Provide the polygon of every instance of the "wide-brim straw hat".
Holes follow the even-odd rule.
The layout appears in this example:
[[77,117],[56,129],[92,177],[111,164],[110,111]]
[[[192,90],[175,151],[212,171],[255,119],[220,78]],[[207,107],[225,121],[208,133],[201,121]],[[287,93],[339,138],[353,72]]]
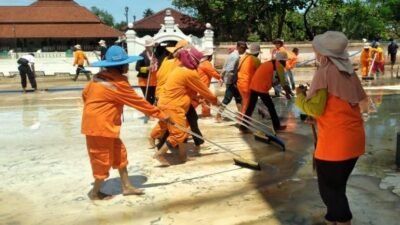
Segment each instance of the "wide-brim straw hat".
[[260,53],[261,51],[260,45],[257,43],[251,43],[249,47],[250,48],[246,50],[246,53],[254,55]]
[[284,44],[284,40],[280,38],[275,39],[272,43],[275,44]]
[[347,51],[346,50],[348,44],[348,40],[346,36],[341,32],[333,31],[328,31],[324,33],[319,35],[315,36],[312,42],[312,45],[317,53],[324,56],[342,59],[348,59],[349,55]]
[[155,42],[153,38],[149,37],[145,39],[145,47],[151,47],[155,46]]
[[105,55],[105,60],[98,61],[91,64],[90,66],[93,67],[109,67],[122,65],[131,63],[137,61],[141,60],[144,58],[140,56],[128,56],[124,49],[119,46],[114,45],[108,49]]
[[176,50],[181,48],[184,47],[190,43],[187,40],[183,39],[182,39],[178,41],[174,47],[166,47],[166,50],[170,52],[170,53],[174,53]]
[[365,49],[369,49],[371,46],[367,43],[365,43],[363,48]]

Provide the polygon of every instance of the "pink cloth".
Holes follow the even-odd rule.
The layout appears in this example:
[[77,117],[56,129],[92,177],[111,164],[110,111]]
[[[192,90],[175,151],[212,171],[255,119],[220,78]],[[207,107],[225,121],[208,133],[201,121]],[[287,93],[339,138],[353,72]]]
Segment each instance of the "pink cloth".
[[350,75],[339,71],[337,67],[330,60],[326,60],[317,70],[314,76],[311,84],[310,89],[307,94],[307,100],[314,96],[319,89],[327,89],[329,94],[336,96],[343,100],[348,102],[351,104],[357,104],[361,101],[365,99],[367,96],[365,92],[357,75],[355,74]]
[[158,69],[158,63],[157,59],[154,54],[155,53],[151,53],[151,56],[150,54],[147,50],[146,52],[147,56],[150,61],[149,72],[152,73],[157,71]]
[[176,55],[176,58],[178,58],[184,66],[190,69],[196,69],[198,66],[202,57],[204,55],[193,47],[192,48],[184,49],[179,50]]

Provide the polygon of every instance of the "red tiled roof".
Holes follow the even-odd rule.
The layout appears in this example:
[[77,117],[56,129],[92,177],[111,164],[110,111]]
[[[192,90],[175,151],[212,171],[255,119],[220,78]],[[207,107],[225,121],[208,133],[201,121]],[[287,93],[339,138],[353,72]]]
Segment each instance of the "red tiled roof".
[[54,6],[44,7],[16,6],[5,6],[0,8],[0,24],[5,23],[44,23],[77,22],[86,22],[97,23],[101,22],[97,16],[93,14],[85,8],[80,6],[70,7],[56,7]]
[[0,7],[0,38],[73,38],[110,37],[117,37],[123,35],[123,33],[102,23],[99,18],[84,7],[80,6],[72,0],[40,0],[28,6],[8,6]]
[[167,8],[165,9],[160,11],[150,16],[144,18],[134,23],[134,29],[140,29],[157,30],[161,28],[161,24],[164,24],[164,19],[166,14],[166,10],[170,10],[171,12],[171,16],[175,19],[175,23],[178,24],[180,29],[204,29],[205,25],[194,18],[184,14],[178,11],[171,8]]
[[119,31],[100,23],[98,24],[21,24],[11,25],[13,24],[0,25],[0,38],[62,38],[111,38],[121,36],[124,34]]

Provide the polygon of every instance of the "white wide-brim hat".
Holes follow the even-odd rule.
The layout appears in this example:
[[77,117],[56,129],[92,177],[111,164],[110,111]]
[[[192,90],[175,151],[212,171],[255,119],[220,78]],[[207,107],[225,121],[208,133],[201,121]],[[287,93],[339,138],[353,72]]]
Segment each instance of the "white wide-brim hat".
[[92,67],[108,67],[122,65],[127,64],[144,59],[140,56],[128,56],[124,49],[119,46],[114,45],[108,49],[105,55],[105,60],[98,61],[91,64],[89,65]]
[[155,46],[155,42],[152,38],[148,38],[146,39],[145,40],[145,47],[150,47]]
[[78,44],[73,47],[76,49],[82,50],[81,49],[81,45]]
[[261,51],[260,45],[256,43],[251,43],[249,47],[246,51],[246,53],[254,55],[260,53]]
[[315,36],[312,42],[312,46],[314,47],[315,51],[321,55],[335,58],[344,59],[348,59],[349,55],[347,51],[346,50],[348,42],[348,40],[346,36],[341,32],[333,31],[328,31],[324,33],[319,35]]

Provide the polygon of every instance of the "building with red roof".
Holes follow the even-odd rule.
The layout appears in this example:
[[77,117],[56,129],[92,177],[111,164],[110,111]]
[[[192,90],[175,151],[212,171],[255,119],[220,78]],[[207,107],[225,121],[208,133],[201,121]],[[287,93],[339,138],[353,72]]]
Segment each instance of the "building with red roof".
[[0,50],[16,49],[18,51],[35,51],[39,49],[43,51],[64,51],[69,49],[77,43],[81,44],[84,50],[92,50],[98,45],[97,42],[102,39],[112,43],[120,36],[124,35],[123,32],[117,30],[104,24],[99,18],[86,8],[81,6],[72,0],[39,0],[28,6],[0,6]]
[[135,22],[133,29],[137,32],[138,36],[153,35],[159,31],[161,27],[161,24],[164,24],[164,21],[167,10],[169,10],[175,22],[178,26],[181,31],[187,35],[192,34],[196,36],[202,36],[205,29],[205,25],[194,18],[171,8],[166,8],[150,16],[144,18]]

